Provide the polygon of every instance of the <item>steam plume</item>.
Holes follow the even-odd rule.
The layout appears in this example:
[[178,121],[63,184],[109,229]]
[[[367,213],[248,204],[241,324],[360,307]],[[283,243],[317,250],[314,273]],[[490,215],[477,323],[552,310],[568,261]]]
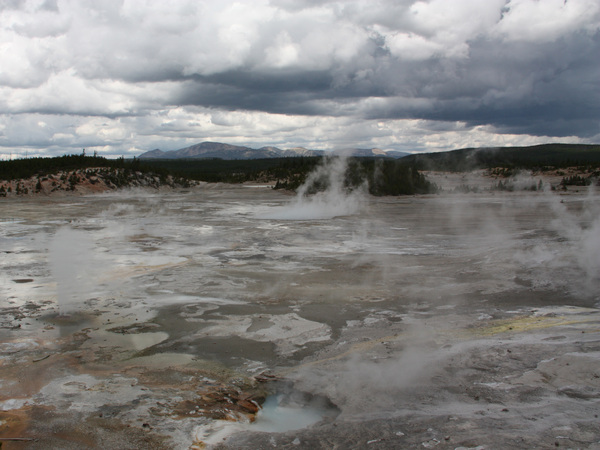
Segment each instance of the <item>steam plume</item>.
[[[267,219],[292,220],[307,220],[330,219],[335,217],[356,214],[367,199],[365,186],[351,191],[345,184],[345,177],[348,166],[348,160],[345,156],[328,158],[311,173],[305,182],[298,190],[296,197],[289,205],[273,209],[260,217]],[[324,186],[324,190],[313,192]]]

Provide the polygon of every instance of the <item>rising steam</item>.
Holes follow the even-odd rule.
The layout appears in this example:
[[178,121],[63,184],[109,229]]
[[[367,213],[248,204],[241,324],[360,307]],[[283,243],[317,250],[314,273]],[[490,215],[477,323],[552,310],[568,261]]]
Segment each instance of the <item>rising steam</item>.
[[89,298],[93,285],[91,281],[93,268],[92,258],[94,245],[87,232],[64,226],[57,230],[49,246],[49,261],[51,272],[57,286],[57,302],[59,315],[68,315],[82,310],[84,300]]
[[307,220],[330,219],[335,217],[351,215],[359,212],[367,197],[367,190],[364,185],[352,190],[345,183],[349,160],[345,157],[333,157],[324,159],[323,163],[316,168],[307,178],[304,184],[299,188],[296,196],[291,203],[283,207],[273,208],[269,211],[260,215],[260,218],[284,220]]
[[600,212],[596,199],[593,185],[588,192],[588,197],[584,204],[583,214],[579,216],[569,211],[565,203],[561,201],[556,197],[552,197],[549,204],[556,216],[551,225],[557,232],[573,244],[578,264],[585,273],[587,278],[587,283],[593,286],[594,282],[600,280]]

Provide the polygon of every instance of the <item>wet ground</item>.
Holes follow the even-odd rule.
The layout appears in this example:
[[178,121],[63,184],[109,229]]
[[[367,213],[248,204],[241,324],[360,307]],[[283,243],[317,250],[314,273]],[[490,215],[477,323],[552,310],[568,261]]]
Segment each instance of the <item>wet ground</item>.
[[325,196],[306,203],[264,187],[207,185],[190,190],[164,193],[133,191],[82,197],[7,199],[0,203],[0,438],[3,449],[146,448],[150,449],[227,448],[600,448],[600,200],[592,194],[506,193],[388,198]]

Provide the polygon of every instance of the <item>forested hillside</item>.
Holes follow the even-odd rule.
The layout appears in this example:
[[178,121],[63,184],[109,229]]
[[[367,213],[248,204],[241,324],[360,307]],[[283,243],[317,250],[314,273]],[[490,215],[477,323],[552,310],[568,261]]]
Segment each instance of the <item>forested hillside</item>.
[[416,154],[405,157],[402,161],[415,164],[416,169],[457,172],[464,172],[479,169],[503,168],[510,169],[539,170],[551,170],[570,167],[600,167],[600,145],[562,144],[546,144],[537,146],[523,147],[485,148],[469,148],[446,152],[420,154]]
[[139,160],[126,160],[122,158],[111,160],[100,157],[80,155],[69,155],[53,158],[27,158],[0,162],[0,197],[24,196],[62,192],[92,193],[127,187],[148,187],[157,189],[163,186],[176,187],[189,187],[191,182],[187,179],[173,176],[165,169],[159,167],[151,168],[142,166]]
[[168,175],[168,171],[158,166],[151,168],[142,165],[140,159],[126,159],[122,158],[114,159],[109,159],[97,156],[86,156],[85,152],[78,155],[64,155],[59,157],[47,158],[29,158],[17,159],[6,161],[0,161],[0,180],[5,180],[7,181],[51,174],[62,171],[101,167],[106,168],[131,170],[136,171],[147,171],[151,170],[158,174]]

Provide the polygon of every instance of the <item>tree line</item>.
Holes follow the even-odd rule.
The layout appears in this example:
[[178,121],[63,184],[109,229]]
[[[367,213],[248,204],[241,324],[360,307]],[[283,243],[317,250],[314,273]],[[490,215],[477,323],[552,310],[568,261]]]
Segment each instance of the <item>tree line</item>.
[[130,159],[126,159],[122,157],[115,159],[109,159],[95,155],[93,156],[86,156],[85,151],[81,154],[75,154],[49,158],[45,157],[40,157],[16,159],[7,161],[0,161],[0,180],[4,180],[8,181],[29,178],[33,176],[43,176],[53,174],[62,171],[68,171],[91,168],[100,168],[123,169],[131,171],[141,171],[143,172],[152,171],[160,175],[169,175],[168,171],[160,168],[161,167],[151,168],[143,165],[141,160],[136,158]]
[[[417,170],[413,164],[393,159],[352,157],[348,159],[342,184],[346,190],[351,191],[365,185],[372,196],[428,194],[440,192],[438,186],[428,181],[424,175]],[[304,182],[320,160],[318,160],[304,166],[289,167],[289,172],[281,171],[277,173],[284,176],[279,178],[274,188],[279,189],[297,190]],[[312,180],[312,185],[307,188],[308,194],[327,189],[330,181],[326,175]]]
[[458,172],[466,172],[478,169],[494,169],[501,168],[509,172],[521,169],[541,172],[563,168],[577,167],[583,170],[591,170],[600,168],[600,145],[568,144],[544,144],[530,147],[478,148],[463,149],[445,152],[418,154],[408,156],[402,159],[411,163],[419,170],[428,170]]
[[[291,157],[245,160],[198,159],[156,160],[124,159],[126,158],[109,159],[95,155],[89,156],[84,153],[77,155],[66,155],[50,158],[30,158],[0,161],[0,180],[13,180],[26,179],[37,176],[38,178],[53,174],[81,169],[104,168],[110,170],[104,175],[111,176],[110,181],[118,187],[126,186],[134,173],[150,173],[164,179],[170,176],[182,180],[232,183],[255,182],[273,182],[275,189],[295,190],[305,182],[308,176],[326,157]],[[373,195],[406,195],[437,192],[437,187],[426,179],[413,164],[391,159],[354,157],[349,159],[344,176],[344,186],[350,190],[366,183],[369,191]],[[317,184],[311,188],[318,191],[327,188],[326,183]]]

